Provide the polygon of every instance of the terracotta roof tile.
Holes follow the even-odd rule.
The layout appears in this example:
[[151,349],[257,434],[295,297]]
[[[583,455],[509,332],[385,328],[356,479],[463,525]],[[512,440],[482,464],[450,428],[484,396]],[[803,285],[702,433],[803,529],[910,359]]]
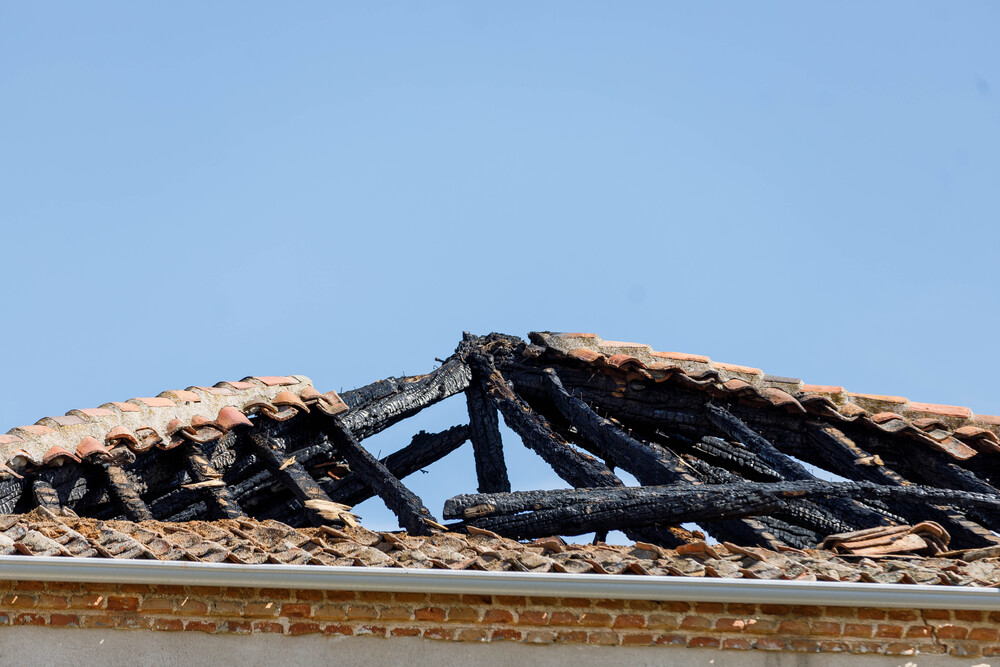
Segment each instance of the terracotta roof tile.
[[702,355],[681,353],[677,352],[661,351],[651,351],[650,355],[655,357],[669,360],[686,361],[705,363],[711,362],[709,357]]
[[918,412],[927,413],[949,417],[970,418],[973,412],[967,407],[911,402],[908,409],[912,412]]
[[153,408],[167,407],[169,408],[176,407],[176,402],[168,398],[162,397],[148,397],[144,398],[137,398],[129,399],[128,403],[131,403],[135,405],[144,405]]

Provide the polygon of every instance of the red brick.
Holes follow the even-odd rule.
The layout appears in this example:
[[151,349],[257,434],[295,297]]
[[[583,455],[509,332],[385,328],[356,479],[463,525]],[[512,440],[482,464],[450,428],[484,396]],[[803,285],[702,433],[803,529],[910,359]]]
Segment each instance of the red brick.
[[323,626],[322,634],[331,635],[335,634],[340,635],[353,635],[353,630],[350,625],[342,624],[328,624]]
[[517,624],[522,625],[546,625],[549,618],[548,612],[538,611],[523,611],[518,614]]
[[154,619],[152,628],[155,630],[166,631],[179,631],[183,630],[183,622],[178,619],[167,619],[157,618],[159,619]]
[[627,606],[630,610],[646,612],[654,611],[658,611],[660,607],[659,603],[655,601],[645,600],[627,600]]
[[646,620],[643,615],[633,614],[623,614],[617,616],[614,623],[614,628],[642,628],[646,627]]
[[681,629],[688,630],[707,630],[712,628],[713,626],[711,619],[701,616],[686,616],[681,623]]
[[48,594],[42,594],[37,597],[37,606],[41,608],[63,609],[68,607],[68,599],[64,596]]
[[394,594],[396,601],[403,603],[421,603],[426,601],[427,596],[423,593],[405,593],[402,592]]
[[108,596],[106,608],[110,611],[137,611],[139,606],[139,599],[136,597]]
[[320,632],[320,624],[313,622],[297,622],[295,623],[290,623],[288,629],[288,634],[292,635],[315,634]]
[[588,607],[594,602],[589,598],[563,598],[562,602],[562,606],[577,609]]
[[236,634],[252,634],[252,624],[248,621],[238,621],[230,620],[225,623],[225,627],[227,631]]
[[245,599],[254,597],[256,594],[255,589],[244,587],[225,587],[222,593],[224,597],[230,598],[229,597]]
[[186,622],[184,628],[187,631],[196,631],[210,633],[214,633],[218,630],[215,622],[200,620],[192,620]]
[[53,581],[49,582],[46,582],[45,588],[50,591],[57,592],[76,592],[81,590],[81,584],[77,582],[60,582]]
[[691,604],[687,602],[677,601],[666,601],[661,603],[661,610],[676,613],[685,613],[691,610]]
[[933,630],[932,626],[924,625],[913,625],[908,628],[905,635],[908,638],[925,638],[933,636]]
[[622,645],[633,645],[631,646],[642,645],[647,646],[653,643],[653,634],[630,634],[622,637]]
[[25,612],[16,615],[13,619],[13,625],[45,625],[46,622],[44,617],[40,614],[32,612]]
[[198,600],[194,600],[186,597],[179,602],[176,609],[176,613],[181,614],[187,614],[205,616],[208,612],[208,605],[204,602]]
[[789,613],[789,607],[786,605],[764,604],[760,606],[760,613],[767,615],[774,615],[787,616]]
[[954,619],[969,622],[982,622],[983,618],[983,612],[979,610],[955,610],[952,612]]
[[163,584],[155,586],[157,594],[172,595],[186,595],[186,591],[184,586],[174,585],[161,585]]
[[261,588],[259,591],[259,597],[271,600],[290,600],[292,596],[291,591],[287,589],[265,588]]
[[222,593],[222,588],[218,586],[188,586],[188,593],[195,596],[216,597],[220,596]]
[[489,633],[486,629],[470,628],[459,629],[455,638],[459,641],[465,641],[484,642],[489,640]]
[[[419,621],[444,622],[446,617],[446,613],[444,609],[436,607],[426,607],[414,610],[414,618]],[[486,614],[490,614],[489,610]]]
[[746,621],[742,619],[730,618],[721,618],[716,621],[715,628],[717,632],[742,632],[746,627]]
[[511,596],[495,595],[494,598],[494,603],[498,605],[509,606],[524,606],[527,602],[527,598],[523,596]]
[[868,608],[862,608],[858,610],[858,618],[862,620],[884,620],[886,617],[886,613],[884,610]]
[[392,593],[389,592],[367,591],[357,593],[359,601],[366,602],[372,604],[389,604],[395,601]]
[[45,590],[45,582],[37,581],[21,581],[17,583],[17,588],[22,591],[31,591],[36,592]]
[[19,609],[26,609],[35,608],[37,602],[35,597],[18,593],[19,594],[5,595],[0,601],[0,605],[6,608]]
[[[482,605],[487,605],[492,604],[493,600],[491,595],[477,595],[463,594],[460,599],[463,604]],[[398,600],[398,593],[397,598]]]
[[609,631],[596,631],[588,633],[588,643],[599,645],[617,645],[619,641],[619,637],[616,633]]
[[343,620],[347,618],[347,612],[344,606],[340,604],[320,604],[315,606],[314,615],[316,618],[332,620]]
[[819,642],[819,652],[847,652],[850,648],[847,643],[836,641],[823,641]]
[[386,627],[367,624],[355,628],[355,635],[371,635],[385,637],[387,633]]
[[779,621],[775,620],[747,619],[745,632],[751,634],[772,634],[776,633],[778,629]]
[[810,626],[808,622],[795,620],[796,621],[788,620],[781,622],[778,629],[778,634],[787,635],[805,635],[810,633]]
[[939,639],[964,639],[968,633],[968,629],[961,626],[949,624],[938,626],[936,634]]
[[81,626],[85,628],[112,628],[117,625],[115,616],[104,613],[99,614],[85,615],[80,617]]
[[815,617],[822,616],[824,612],[823,607],[808,605],[792,605],[789,612],[794,616],[801,617]]
[[70,614],[64,614],[54,613],[50,615],[49,624],[53,626],[74,627],[79,627],[79,621],[78,616]]
[[91,593],[89,594],[86,593],[78,596],[72,596],[69,601],[69,606],[73,608],[98,609],[103,608],[106,601],[105,596]]
[[484,612],[482,623],[493,624],[508,624],[513,623],[513,615],[509,611],[501,609],[489,609]]
[[378,617],[378,612],[375,607],[368,605],[362,605],[352,604],[347,609],[347,614],[346,616],[348,620],[376,620]]
[[586,643],[587,639],[587,632],[580,630],[574,631],[561,631],[557,633],[557,641],[564,643]]
[[837,636],[841,634],[841,625],[837,623],[825,621],[813,621],[812,626],[811,634],[823,636]]
[[280,615],[291,618],[309,618],[312,614],[312,606],[308,603],[286,603],[281,606]]
[[[926,609],[921,611],[921,616],[926,620],[951,620],[951,611],[943,609]],[[1000,621],[1000,614],[998,614],[998,621]]]
[[1000,629],[989,627],[975,627],[968,633],[968,639],[974,641],[987,641],[994,642],[1000,639]]
[[723,640],[722,644],[722,648],[725,649],[748,650],[754,648],[754,643],[747,639],[743,638],[728,638]]
[[868,638],[872,636],[873,632],[872,626],[865,624],[847,623],[843,625],[842,636],[853,637]]
[[256,621],[252,623],[254,632],[267,633],[276,633],[280,634],[284,632],[284,627],[279,623],[268,621]]
[[756,640],[756,648],[761,650],[782,651],[786,650],[786,646],[785,642],[778,639],[764,637],[766,638],[760,638]]
[[412,619],[412,612],[410,608],[403,606],[394,606],[382,609],[379,613],[379,619],[381,620],[408,621]]
[[820,643],[812,640],[792,640],[791,643],[792,650],[799,652],[819,652],[820,648]]
[[694,637],[688,640],[687,646],[690,648],[718,648],[720,644],[720,640],[718,638],[705,636],[701,636],[697,637]]
[[901,638],[903,635],[903,626],[883,624],[879,624],[876,629],[875,637],[880,638]]
[[625,600],[600,600],[595,602],[595,606],[602,609],[617,610],[624,610],[627,606]]
[[699,614],[723,614],[726,606],[721,603],[716,603],[700,602],[695,604],[694,609]]
[[[352,591],[326,591],[324,594],[325,599],[332,602],[344,602],[356,599],[356,593]],[[404,601],[401,596],[416,595],[423,599],[423,594],[413,594],[399,593],[395,596],[398,601]]]
[[420,636],[421,630],[417,628],[394,628],[390,632],[391,636],[398,636],[411,637]]
[[530,644],[551,644],[555,642],[556,638],[556,632],[549,630],[532,630],[526,632],[523,641]]
[[610,627],[612,622],[612,618],[609,614],[588,612],[580,615],[580,625],[591,627]]
[[436,594],[429,594],[427,600],[430,605],[451,605],[458,604],[462,598],[457,594],[442,594],[438,593]]
[[495,629],[491,635],[491,641],[506,640],[520,640],[521,636],[521,632],[513,629]]
[[915,611],[908,609],[891,609],[887,611],[888,620],[899,621],[915,621],[919,620],[919,616]]
[[550,614],[549,625],[567,626],[579,625],[579,617],[574,613],[559,611],[555,611]]
[[726,613],[736,616],[751,616],[757,614],[757,605],[753,604],[733,603],[726,604]]
[[683,635],[673,634],[662,634],[655,637],[654,644],[659,645],[669,645],[682,646],[686,645],[687,638]]
[[294,595],[295,599],[301,601],[313,602],[320,601],[324,599],[323,591],[315,590],[297,590]]
[[144,597],[141,603],[141,609],[145,612],[173,612],[176,602],[173,598],[165,597]]

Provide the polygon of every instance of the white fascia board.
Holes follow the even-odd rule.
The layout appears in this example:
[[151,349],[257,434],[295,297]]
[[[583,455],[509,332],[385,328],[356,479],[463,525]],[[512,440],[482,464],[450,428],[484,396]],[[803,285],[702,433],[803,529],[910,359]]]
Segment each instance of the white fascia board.
[[665,576],[463,571],[420,569],[267,564],[263,565],[143,560],[81,559],[62,557],[0,556],[0,579],[108,583],[167,584],[173,585],[478,594],[524,595],[530,596],[716,602],[882,607],[1000,610],[1000,589],[955,586],[699,578]]

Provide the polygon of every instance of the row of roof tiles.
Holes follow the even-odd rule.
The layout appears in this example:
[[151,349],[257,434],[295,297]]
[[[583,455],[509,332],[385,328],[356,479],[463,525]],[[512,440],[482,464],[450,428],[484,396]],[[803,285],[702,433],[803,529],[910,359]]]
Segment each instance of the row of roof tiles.
[[347,411],[347,406],[335,392],[321,393],[313,387],[309,377],[296,375],[247,377],[240,381],[221,382],[211,387],[194,386],[183,390],[164,391],[155,397],[135,398],[122,402],[109,402],[97,408],[73,409],[64,415],[42,418],[33,425],[16,427],[0,436],[0,474],[17,475],[17,470],[30,466],[57,465],[90,457],[109,457],[115,447],[124,446],[137,453],[153,448],[170,449],[187,440],[205,442],[221,436],[237,425],[250,425],[247,415],[260,414],[272,419],[285,420],[314,406],[332,415]]
[[770,375],[757,368],[713,361],[707,356],[654,350],[647,344],[603,340],[594,333],[532,333],[533,344],[525,352],[530,355],[540,354],[547,349],[587,364],[608,366],[634,371],[657,381],[672,379],[692,387],[727,395],[758,400],[794,413],[808,413],[843,421],[865,420],[887,432],[906,432],[959,460],[964,460],[984,451],[1000,454],[1000,416],[975,414],[967,407],[914,402],[903,397],[850,392],[839,386],[808,384],[799,379]]
[[425,537],[370,531],[359,527],[339,530],[328,527],[295,529],[276,521],[232,520],[182,523],[103,521],[56,514],[40,507],[24,515],[0,515],[0,555],[58,556],[78,558],[101,558],[248,563],[270,563],[505,571],[553,572],[894,583],[982,586],[994,586],[1000,579],[1000,565],[995,558],[969,562],[949,558],[857,560],[823,550],[789,550],[782,552],[724,544],[693,543],[674,550],[643,543],[631,545],[568,545],[557,538],[546,538],[525,544],[474,528],[470,534],[438,533]]

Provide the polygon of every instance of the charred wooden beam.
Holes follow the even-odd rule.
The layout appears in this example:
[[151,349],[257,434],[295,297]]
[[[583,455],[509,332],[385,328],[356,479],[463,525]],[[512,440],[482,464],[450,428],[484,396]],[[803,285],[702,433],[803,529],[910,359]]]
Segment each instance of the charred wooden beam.
[[244,513],[222,479],[222,475],[211,464],[205,453],[201,443],[190,442],[184,446],[183,455],[187,469],[195,482],[191,487],[200,490],[207,504],[214,508],[219,518],[232,519],[243,517]]
[[32,492],[38,507],[43,507],[50,510],[58,512],[62,506],[58,493],[49,480],[46,475],[38,475],[32,482]]
[[326,416],[322,423],[328,438],[333,441],[353,472],[374,490],[397,517],[401,526],[412,535],[424,535],[429,533],[429,521],[436,523],[434,518],[417,495],[412,492],[393,476],[383,463],[374,458],[358,441],[353,434],[339,418],[334,416]]
[[[469,426],[453,426],[442,432],[430,434],[422,431],[416,434],[409,445],[383,458],[381,462],[393,477],[400,480],[437,461],[456,449],[469,439]],[[334,501],[352,506],[360,503],[377,494],[365,480],[355,472],[350,472],[337,481],[331,478],[320,479],[319,483]]]
[[343,426],[349,430],[356,439],[363,440],[416,413],[426,407],[465,390],[470,385],[471,373],[466,363],[453,355],[441,367],[426,375],[399,379],[391,378],[354,390],[342,393],[342,397],[350,407],[350,411],[340,416]]
[[107,486],[111,495],[128,518],[133,521],[142,521],[151,520],[155,518],[137,492],[131,479],[120,465],[113,463],[101,465],[107,477]]
[[569,394],[554,369],[546,369],[544,373],[550,397],[558,411],[578,430],[582,437],[589,441],[607,459],[613,459],[616,464],[633,475],[644,485],[670,484],[684,481],[691,482],[696,481],[683,467],[675,457],[662,448],[652,443],[643,443],[630,436],[620,426],[596,413],[583,401]]
[[481,354],[473,353],[468,356],[469,362],[483,381],[486,392],[496,405],[508,426],[519,435],[526,446],[534,451],[546,461],[560,477],[575,487],[620,486],[621,482],[607,467],[596,459],[577,450],[554,432],[545,419],[532,410],[510,388],[491,360]]
[[513,537],[527,538],[559,534],[570,535],[602,530],[641,525],[652,522],[675,523],[759,515],[783,509],[790,499],[821,497],[873,497],[921,504],[947,502],[968,507],[1000,509],[1000,497],[989,495],[915,486],[891,487],[865,482],[853,483],[809,482],[750,483],[726,485],[639,487],[555,490],[457,496],[445,502],[445,518],[462,518],[474,525]]
[[333,502],[326,493],[295,458],[286,451],[285,438],[274,434],[273,424],[267,419],[249,433],[249,440],[254,450],[271,474],[297,498],[301,501],[313,524],[319,526],[330,522],[323,509]]
[[[709,419],[718,429],[729,437],[741,443],[779,473],[786,481],[807,481],[817,479],[804,466],[779,450],[769,441],[752,430],[741,420],[723,407],[709,401],[705,406],[705,412]],[[833,511],[847,516],[854,527],[869,527],[879,525],[888,525],[892,523],[882,514],[853,500],[837,498],[824,503]]]
[[473,447],[478,484],[480,493],[505,492],[511,489],[503,451],[503,445],[500,432],[497,410],[487,397],[479,378],[475,377],[465,392],[470,420],[469,430]]

